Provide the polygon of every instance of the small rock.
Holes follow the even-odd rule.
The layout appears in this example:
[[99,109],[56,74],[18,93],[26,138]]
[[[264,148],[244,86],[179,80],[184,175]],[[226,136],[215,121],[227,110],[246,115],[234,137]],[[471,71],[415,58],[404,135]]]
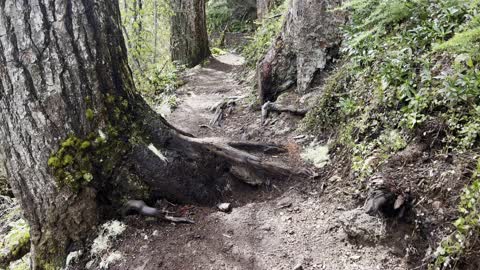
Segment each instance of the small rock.
[[152,234],[152,236],[158,236],[159,234],[158,230],[155,230]]
[[292,202],[290,198],[285,198],[281,199],[277,204],[277,207],[280,209],[288,208],[292,206]]
[[288,232],[291,236],[292,235],[295,233],[293,230],[289,230]]
[[359,255],[354,255],[349,258],[353,261],[357,261],[361,259],[361,256]]
[[224,212],[230,212],[232,209],[232,207],[230,203],[222,203],[217,205],[218,210]]
[[436,210],[440,209],[442,204],[440,201],[435,201],[432,203],[432,207]]
[[349,239],[353,239],[369,243],[375,243],[385,238],[386,234],[386,229],[384,224],[381,219],[374,217],[364,213],[362,209],[355,209],[349,211],[343,212],[339,217],[341,227],[348,237]]
[[259,228],[262,230],[267,231],[271,231],[271,226],[267,225],[264,225]]
[[293,269],[294,270],[303,270],[303,268],[302,264],[300,264],[296,265]]

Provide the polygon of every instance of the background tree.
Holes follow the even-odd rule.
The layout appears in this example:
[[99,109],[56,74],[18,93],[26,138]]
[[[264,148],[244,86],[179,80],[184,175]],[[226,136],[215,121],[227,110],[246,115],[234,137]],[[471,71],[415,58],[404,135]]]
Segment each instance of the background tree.
[[171,56],[173,61],[190,67],[198,64],[203,60],[210,55],[206,21],[205,0],[172,0],[171,2],[174,16],[172,16],[171,25]]

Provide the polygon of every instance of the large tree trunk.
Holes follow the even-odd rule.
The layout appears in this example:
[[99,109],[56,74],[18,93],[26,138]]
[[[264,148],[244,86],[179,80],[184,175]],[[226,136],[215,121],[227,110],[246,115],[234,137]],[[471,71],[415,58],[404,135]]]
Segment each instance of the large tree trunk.
[[174,14],[171,20],[171,56],[173,61],[191,67],[198,64],[210,55],[206,22],[205,0],[171,0],[171,3]]
[[341,4],[342,0],[291,0],[284,24],[281,33],[263,59],[257,64],[257,73],[259,96],[262,103],[275,100],[280,93],[296,85],[296,92],[303,94],[307,91],[315,77],[322,77],[332,60],[337,57],[342,38],[340,27],[345,23],[345,14],[341,11],[333,11]]
[[152,199],[162,197],[177,201],[191,203],[213,203],[221,196],[225,185],[224,176],[233,166],[237,176],[289,175],[293,169],[268,162],[239,150],[246,144],[229,145],[226,141],[211,139],[197,139],[176,129],[151,110],[136,92],[127,60],[126,49],[121,31],[118,1],[91,0],[69,1],[26,0],[21,2],[0,0],[0,145],[7,159],[7,175],[16,197],[21,201],[22,207],[31,227],[32,255],[33,269],[49,269],[61,267],[68,251],[83,246],[83,241],[101,219],[109,215],[128,199]]

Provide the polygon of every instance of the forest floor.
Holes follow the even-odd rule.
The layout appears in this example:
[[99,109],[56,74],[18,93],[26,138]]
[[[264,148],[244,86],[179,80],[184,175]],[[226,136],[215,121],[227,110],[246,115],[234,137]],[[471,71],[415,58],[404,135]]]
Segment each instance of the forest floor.
[[[112,265],[110,269],[148,270],[153,269],[292,269],[343,269],[348,270],[369,269],[408,269],[404,251],[408,248],[387,238],[386,234],[395,234],[396,239],[408,237],[407,233],[397,227],[394,232],[387,232],[388,228],[381,219],[364,214],[363,210],[341,189],[326,185],[326,179],[315,177],[298,180],[286,179],[276,179],[258,188],[239,183],[234,192],[224,197],[224,202],[232,204],[233,208],[229,213],[222,212],[213,207],[191,206],[169,206],[170,210],[180,215],[187,215],[195,220],[195,224],[189,225],[167,223],[138,216],[129,216],[125,219],[126,229],[116,242],[112,251],[122,254],[122,258]],[[313,171],[319,171],[312,165],[308,165],[298,158],[303,149],[318,145],[313,139],[297,130],[301,119],[287,114],[274,114],[262,125],[260,111],[252,109],[248,98],[251,93],[250,81],[242,81],[235,76],[242,68],[243,59],[237,55],[227,54],[210,60],[202,66],[187,71],[184,78],[186,84],[178,90],[178,106],[172,113],[166,113],[165,117],[175,126],[199,137],[224,137],[240,140],[265,141],[290,145],[290,155],[277,157],[295,167],[306,166]],[[237,101],[224,111],[220,125],[208,125],[215,112],[209,109],[220,101],[234,97]],[[290,96],[284,99],[286,103],[302,102],[301,97]],[[335,182],[339,176],[330,174],[328,182]]]

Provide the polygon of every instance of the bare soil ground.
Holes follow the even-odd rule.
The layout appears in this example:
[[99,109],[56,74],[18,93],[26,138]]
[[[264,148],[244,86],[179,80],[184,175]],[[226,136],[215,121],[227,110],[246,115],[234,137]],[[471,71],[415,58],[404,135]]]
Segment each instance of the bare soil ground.
[[[124,256],[109,269],[147,270],[152,269],[342,269],[408,269],[405,247],[391,239],[408,237],[409,227],[387,224],[381,219],[364,214],[352,200],[350,195],[332,185],[341,176],[319,174],[325,177],[296,180],[284,179],[256,188],[239,183],[238,191],[224,198],[224,202],[232,203],[234,209],[229,213],[220,212],[214,207],[186,206],[169,206],[170,211],[193,218],[196,223],[192,225],[171,224],[136,216],[126,217],[127,228],[115,245],[115,249]],[[282,158],[295,166],[306,166],[297,156],[300,148],[311,141],[307,138],[299,141],[297,126],[300,119],[287,114],[273,115],[266,126],[261,125],[260,112],[249,107],[250,81],[241,83],[233,77],[243,61],[236,55],[226,55],[219,58],[212,58],[205,66],[192,69],[185,75],[186,85],[178,90],[179,107],[166,117],[175,126],[200,137],[216,136],[288,144],[292,144],[290,156]],[[219,126],[209,127],[209,123],[214,113],[210,107],[229,97],[244,97],[227,110]]]

